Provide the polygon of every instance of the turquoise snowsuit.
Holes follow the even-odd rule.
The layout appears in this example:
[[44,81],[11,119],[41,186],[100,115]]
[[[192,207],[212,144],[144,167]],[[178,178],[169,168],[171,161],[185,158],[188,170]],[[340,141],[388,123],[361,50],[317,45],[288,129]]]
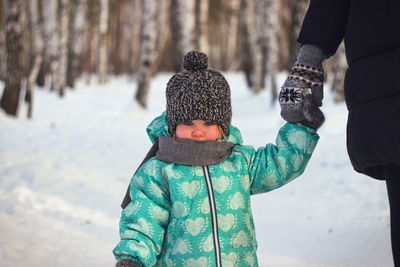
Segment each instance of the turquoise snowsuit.
[[[257,244],[250,203],[250,195],[271,191],[287,183],[302,174],[309,160],[319,138],[314,130],[304,126],[287,123],[279,130],[275,145],[269,144],[256,150],[251,146],[242,145],[241,134],[236,127],[230,125],[229,136],[223,140],[235,143],[232,153],[222,163],[206,166],[190,166],[163,162],[154,157],[145,162],[130,181],[130,196],[132,200],[123,210],[120,221],[120,241],[113,251],[117,260],[128,259],[141,263],[145,266],[187,266],[194,267],[216,266],[231,267],[258,266],[256,254]],[[147,129],[150,138],[153,143],[159,136],[169,136],[165,113],[151,122]]]

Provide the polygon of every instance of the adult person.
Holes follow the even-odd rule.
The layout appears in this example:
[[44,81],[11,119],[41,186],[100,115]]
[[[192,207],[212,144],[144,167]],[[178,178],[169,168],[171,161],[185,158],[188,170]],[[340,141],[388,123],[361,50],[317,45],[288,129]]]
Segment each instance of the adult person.
[[[282,109],[281,116],[289,122],[299,122],[306,119],[298,106],[297,102],[301,101],[301,95],[311,94],[318,105],[322,105],[322,64],[323,60],[335,54],[340,43],[344,38],[348,67],[344,84],[345,99],[348,110],[347,133],[347,148],[349,157],[355,170],[373,178],[386,181],[390,208],[392,249],[395,267],[400,267],[400,29],[400,0],[311,0],[298,39],[301,46],[297,61],[281,90],[280,99]],[[298,108],[297,116],[292,112]]]

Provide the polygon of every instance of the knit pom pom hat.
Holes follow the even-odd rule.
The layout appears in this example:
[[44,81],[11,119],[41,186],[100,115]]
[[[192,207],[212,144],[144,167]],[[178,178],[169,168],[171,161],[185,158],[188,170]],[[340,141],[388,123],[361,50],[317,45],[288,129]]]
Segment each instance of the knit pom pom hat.
[[167,104],[167,120],[170,134],[173,135],[178,124],[184,122],[195,120],[211,121],[221,126],[225,134],[228,135],[228,130],[231,123],[232,112],[231,107],[230,88],[224,76],[218,71],[208,69],[208,59],[205,53],[195,51],[191,51],[184,56],[183,63],[184,71],[173,76],[167,84],[166,92]]

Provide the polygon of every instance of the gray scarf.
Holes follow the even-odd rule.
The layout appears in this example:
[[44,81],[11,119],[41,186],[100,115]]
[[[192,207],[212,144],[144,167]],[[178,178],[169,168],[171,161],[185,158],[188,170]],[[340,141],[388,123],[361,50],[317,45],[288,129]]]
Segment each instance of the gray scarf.
[[179,143],[174,143],[173,137],[162,136],[158,138],[159,140],[159,149],[155,157],[159,160],[167,162],[172,162],[177,164],[197,166],[205,166],[219,163],[225,160],[230,154],[234,145],[232,142],[220,141],[197,141],[181,139],[175,139]]

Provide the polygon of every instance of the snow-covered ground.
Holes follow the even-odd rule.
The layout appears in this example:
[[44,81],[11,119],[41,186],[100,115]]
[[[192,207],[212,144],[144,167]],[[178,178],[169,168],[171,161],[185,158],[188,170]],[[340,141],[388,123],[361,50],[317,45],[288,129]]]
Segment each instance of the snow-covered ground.
[[[150,146],[145,130],[146,125],[157,115],[163,111],[165,104],[164,93],[166,82],[172,74],[160,74],[152,81],[148,110],[142,110],[132,103],[136,83],[126,78],[113,78],[109,84],[104,85],[79,83],[75,91],[68,91],[64,99],[41,89],[35,91],[34,120],[25,120],[22,108],[19,119],[13,119],[0,112],[0,267],[15,266],[41,267],[46,266],[113,266],[114,259],[111,251],[118,241],[119,206],[131,176]],[[352,170],[345,147],[345,129],[347,112],[344,104],[333,104],[327,88],[323,110],[326,115],[326,123],[320,130],[320,141],[305,173],[295,181],[270,193],[254,196],[252,201],[259,247],[258,252],[260,265],[274,267],[302,267],[327,266],[371,267],[392,266],[390,243],[389,214],[385,184],[358,174]],[[279,115],[279,105],[271,106],[268,91],[256,96],[246,88],[242,74],[227,73],[226,78],[231,85],[233,104],[233,124],[241,129],[245,143],[258,147],[268,142],[274,142],[276,134],[283,122]],[[283,81],[285,75],[281,75],[279,81]]]

